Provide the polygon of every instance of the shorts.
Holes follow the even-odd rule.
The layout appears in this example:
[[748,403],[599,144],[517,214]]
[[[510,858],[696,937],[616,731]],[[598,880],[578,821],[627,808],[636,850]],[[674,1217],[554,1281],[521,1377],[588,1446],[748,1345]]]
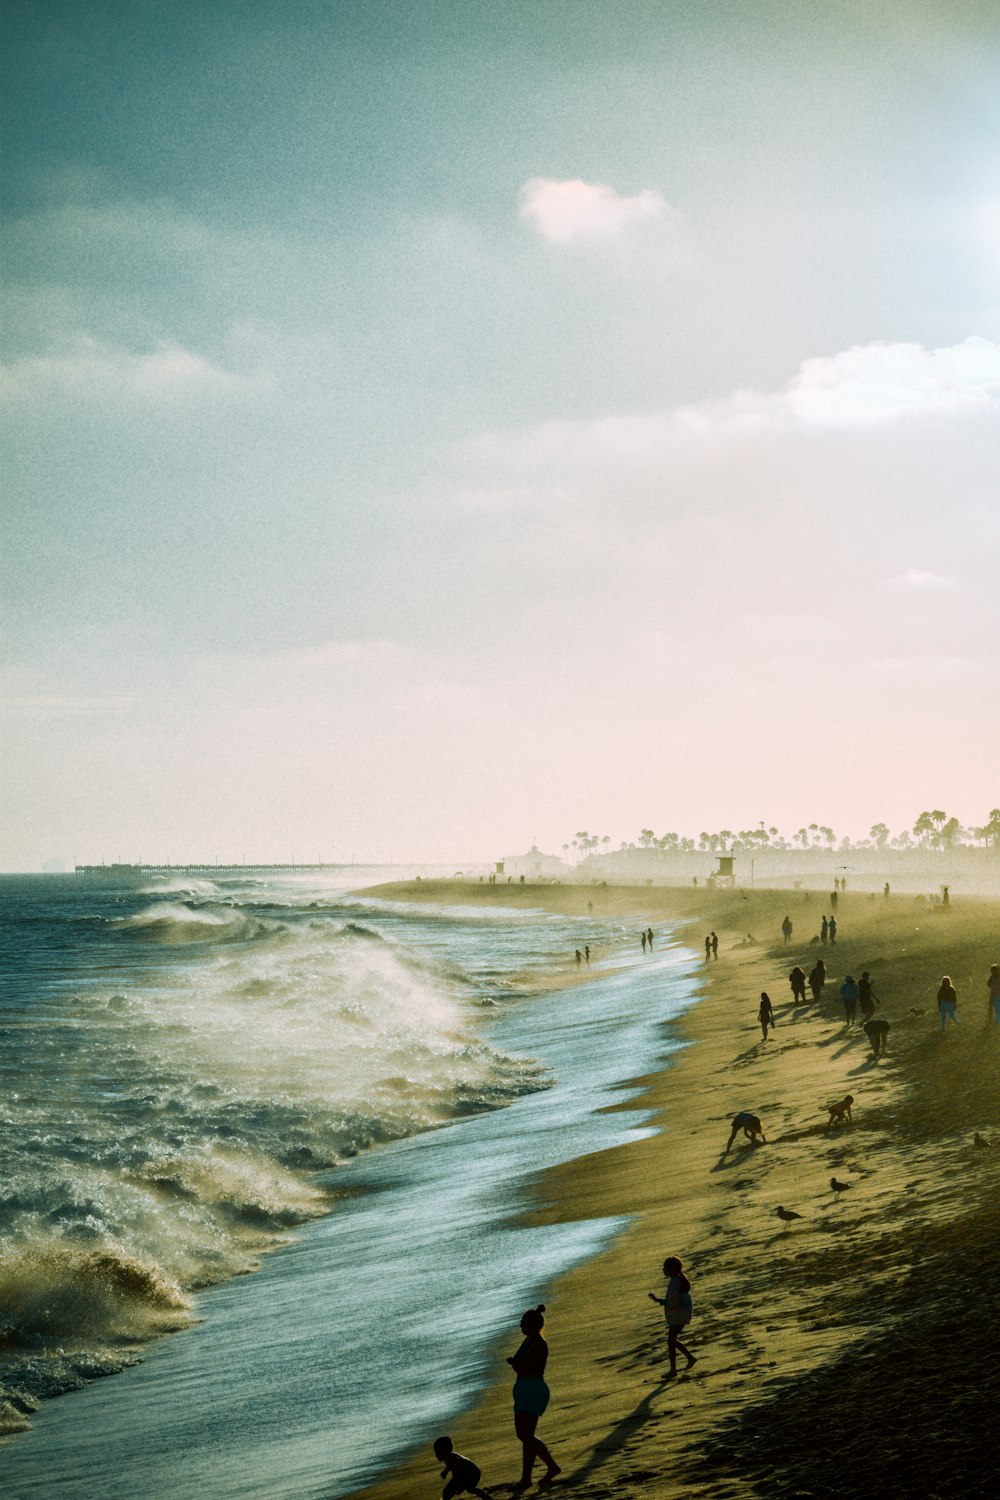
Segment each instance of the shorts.
[[512,1393],[515,1411],[523,1411],[539,1417],[543,1414],[549,1401],[550,1392],[544,1380],[539,1376],[534,1377],[519,1377],[515,1382]]

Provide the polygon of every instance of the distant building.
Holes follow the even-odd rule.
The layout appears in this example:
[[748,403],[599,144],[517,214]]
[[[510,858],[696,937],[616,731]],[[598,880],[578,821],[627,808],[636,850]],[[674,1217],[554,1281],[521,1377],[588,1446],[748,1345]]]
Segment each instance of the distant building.
[[561,857],[542,853],[535,845],[525,854],[505,856],[499,868],[516,881],[523,875],[526,882],[537,882],[563,878],[567,873],[567,867]]

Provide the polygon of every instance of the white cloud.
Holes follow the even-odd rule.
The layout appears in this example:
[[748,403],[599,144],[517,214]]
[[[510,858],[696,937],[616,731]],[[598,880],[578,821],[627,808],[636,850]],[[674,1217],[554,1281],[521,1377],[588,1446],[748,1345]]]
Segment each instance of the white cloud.
[[623,196],[607,185],[587,182],[580,179],[564,180],[533,178],[523,185],[520,200],[520,217],[531,223],[547,240],[558,243],[569,243],[575,240],[616,236],[628,227],[662,218],[668,211],[668,205],[659,194],[651,190],[645,190],[633,196]]
[[868,428],[888,425],[910,417],[1000,411],[1000,345],[984,338],[970,337],[958,345],[929,350],[912,343],[874,343],[803,361],[798,372],[783,389],[775,392],[737,391],[728,398],[680,410],[676,419],[692,429]]
[[[804,361],[789,383],[775,391],[741,390],[723,398],[649,414],[620,414],[579,421],[555,419],[518,431],[482,433],[454,454],[466,474],[458,502],[468,507],[526,509],[541,491],[570,505],[598,482],[663,473],[663,464],[701,464],[707,439],[719,457],[721,439],[841,432],[876,433],[902,424],[944,419],[952,423],[977,415],[1000,416],[1000,345],[978,337],[951,347],[927,350],[916,344],[874,344]],[[902,578],[908,587],[930,586],[916,571]]]
[[887,586],[924,592],[949,591],[961,586],[963,580],[954,575],[947,575],[909,567],[902,573],[886,580]]
[[34,399],[51,394],[69,394],[76,397],[97,396],[128,396],[150,404],[196,396],[226,396],[246,383],[198,354],[171,342],[159,342],[151,352],[135,354],[84,336],[64,353],[23,359],[0,367],[0,397],[9,402]]

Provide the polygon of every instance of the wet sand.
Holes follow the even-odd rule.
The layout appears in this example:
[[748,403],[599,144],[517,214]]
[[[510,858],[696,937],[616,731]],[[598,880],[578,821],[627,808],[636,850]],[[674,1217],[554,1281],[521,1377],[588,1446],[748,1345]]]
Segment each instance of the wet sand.
[[[605,1253],[558,1280],[547,1299],[551,1404],[538,1429],[564,1470],[550,1492],[584,1497],[895,1496],[979,1497],[993,1492],[992,1430],[1000,1387],[996,1355],[996,1250],[1000,1237],[1000,1028],[987,1026],[986,975],[1000,956],[1000,904],[963,898],[945,912],[904,896],[840,895],[836,946],[811,945],[829,898],[803,893],[422,883],[378,889],[383,898],[531,906],[597,916],[634,915],[637,928],[669,919],[689,922],[690,945],[699,950],[710,927],[720,935],[719,958],[705,966],[705,998],[669,1029],[691,1045],[645,1083],[660,1133],[546,1173],[538,1183],[536,1217],[543,1221],[613,1214],[635,1214],[635,1224]],[[457,1448],[475,1459],[492,1494],[507,1496],[520,1472],[505,1356],[518,1345],[517,1308],[512,1308],[510,1337],[495,1351],[496,1381],[486,1397],[451,1428]],[[681,1255],[693,1284],[695,1315],[687,1340],[699,1359],[692,1372],[668,1379],[662,1311],[646,1295],[662,1291],[661,1261],[669,1254]],[[839,984],[869,969],[890,1031],[887,1057],[875,1061],[860,1025],[845,1031]],[[396,1475],[365,1492],[366,1500],[407,1500],[442,1489],[429,1443]],[[808,971],[821,953],[830,979],[822,1002],[793,1009],[787,975],[795,962]],[[733,1114],[744,1108],[762,1116],[768,1144],[725,1149]],[[939,1034],[935,995],[944,972],[957,985],[961,1026]],[[853,1125],[829,1127],[825,1105],[849,1092],[855,1096]],[[778,1029],[763,1043],[756,1017],[761,989],[774,1003]],[[786,1228],[775,1213],[779,1204],[803,1215]],[[787,947],[779,929],[786,911],[795,925]],[[838,1197],[829,1186],[833,1175],[851,1185]],[[973,1145],[976,1130],[992,1141],[992,1150]]]

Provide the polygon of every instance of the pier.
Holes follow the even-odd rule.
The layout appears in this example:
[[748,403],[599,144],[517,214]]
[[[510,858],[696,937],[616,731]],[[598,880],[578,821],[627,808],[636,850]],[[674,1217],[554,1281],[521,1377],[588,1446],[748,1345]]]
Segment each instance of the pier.
[[80,877],[108,882],[119,881],[131,882],[140,879],[186,877],[211,879],[250,876],[312,875],[345,870],[353,867],[348,864],[323,863],[301,864],[148,864],[113,863],[96,865],[75,865],[75,874]]

